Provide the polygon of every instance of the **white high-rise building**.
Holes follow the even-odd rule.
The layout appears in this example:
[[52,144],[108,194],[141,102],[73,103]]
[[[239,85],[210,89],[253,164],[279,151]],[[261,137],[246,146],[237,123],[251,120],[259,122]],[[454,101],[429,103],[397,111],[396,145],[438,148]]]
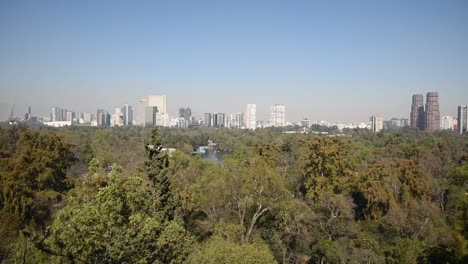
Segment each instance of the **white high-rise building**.
[[123,126],[123,115],[122,108],[115,108],[115,111],[113,115],[112,113],[111,120],[111,127],[118,126]]
[[148,107],[148,99],[146,98],[144,99],[139,100],[138,104],[136,108],[134,119],[134,124],[140,126],[144,126],[145,124],[145,109],[147,105]]
[[153,96],[148,96],[148,106],[155,106],[158,108],[158,112],[162,114],[166,114],[167,112],[167,100],[166,95],[151,95]]
[[282,127],[286,125],[285,116],[285,105],[281,104],[277,104],[270,107],[270,115],[269,126]]
[[[145,109],[148,107],[156,107],[157,109],[157,113],[161,115],[163,115],[167,114],[167,100],[166,95],[152,95],[140,100],[137,107],[136,112],[134,119],[134,123],[141,126],[145,125],[145,120],[149,119],[145,117]],[[162,126],[166,126],[168,125],[166,121],[166,120],[162,121],[164,122],[156,122],[157,124],[156,125]],[[164,115],[163,119],[166,119]]]
[[374,132],[378,132],[382,130],[383,128],[383,118],[381,117],[376,116],[372,116],[371,118],[370,116],[371,126],[371,130]]
[[66,114],[66,120],[64,121],[69,121],[73,122],[75,118],[75,113],[71,111],[67,111]]
[[256,119],[256,104],[247,104],[247,107],[245,115],[245,127],[248,129],[253,129],[253,131],[256,127],[257,120]]
[[445,116],[441,118],[441,129],[446,130],[453,130],[453,118],[450,116]]
[[234,113],[230,115],[230,124],[226,124],[226,127],[235,128],[239,129],[242,128],[243,128],[244,122],[244,114],[242,113]]
[[[50,118],[52,122],[59,121],[66,121],[66,111],[67,110],[56,107],[53,107],[52,110],[51,114],[51,118]],[[65,111],[65,117],[63,114]]]

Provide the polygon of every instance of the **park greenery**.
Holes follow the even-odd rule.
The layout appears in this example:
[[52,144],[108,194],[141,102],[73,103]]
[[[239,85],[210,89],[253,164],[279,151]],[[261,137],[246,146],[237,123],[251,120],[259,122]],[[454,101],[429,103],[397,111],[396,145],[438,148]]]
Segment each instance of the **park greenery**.
[[[365,130],[346,130],[341,134],[285,133],[279,128],[259,129],[255,131],[206,128],[177,129],[173,128],[148,129],[136,127],[126,128],[92,128],[76,127],[56,129],[18,125],[0,127],[0,262],[5,263],[468,263],[468,136],[445,131],[429,133],[409,128],[376,133]],[[230,154],[219,163],[199,157],[194,151],[200,146],[207,145],[209,139],[216,142],[219,150]],[[164,148],[176,148],[176,152],[167,152]]]

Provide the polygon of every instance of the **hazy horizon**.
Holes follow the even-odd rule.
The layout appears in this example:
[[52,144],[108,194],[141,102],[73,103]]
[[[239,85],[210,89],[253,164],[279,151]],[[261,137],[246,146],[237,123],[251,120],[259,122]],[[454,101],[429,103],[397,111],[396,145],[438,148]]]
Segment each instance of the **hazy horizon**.
[[51,107],[58,106],[78,112],[95,112],[97,108],[104,108],[111,112],[124,104],[136,105],[139,99],[149,95],[167,94],[169,114],[176,114],[179,107],[190,107],[194,113],[200,115],[205,112],[244,112],[248,102],[257,104],[258,119],[267,120],[270,104],[286,104],[286,121],[298,121],[303,119],[350,122],[367,121],[370,115],[380,115],[387,119],[393,117],[409,117],[411,98],[414,93],[439,92],[440,114],[456,116],[456,106],[468,103],[468,2],[463,1],[290,1],[141,1],[124,3],[115,1],[69,1],[1,1],[0,9],[0,103],[16,104],[15,111],[19,117],[31,105],[35,116],[48,116]]

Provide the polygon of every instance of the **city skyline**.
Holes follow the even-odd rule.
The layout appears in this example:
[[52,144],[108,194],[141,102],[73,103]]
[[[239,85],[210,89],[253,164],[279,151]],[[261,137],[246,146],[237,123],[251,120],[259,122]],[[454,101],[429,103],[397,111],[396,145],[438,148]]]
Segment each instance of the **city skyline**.
[[[125,103],[120,106],[113,106],[108,108],[96,106],[90,108],[92,110],[78,111],[67,106],[59,107],[57,106],[49,107],[45,114],[42,115],[33,110],[31,116],[42,118],[52,117],[55,108],[61,109],[65,111],[64,114],[68,111],[75,113],[94,113],[98,110],[104,110],[110,113],[113,113],[114,109],[122,106],[129,105],[133,107],[133,114],[132,119],[135,120],[137,125],[142,125],[144,120],[137,116],[145,110],[140,108],[141,104],[148,105],[148,100],[163,100],[164,109],[168,108],[168,104],[166,103],[167,97],[166,95],[148,95],[143,97],[136,103]],[[28,109],[31,110],[31,106],[7,104],[0,102],[0,120],[7,120],[11,110],[13,109],[16,117],[21,119]],[[422,101],[422,94],[412,94],[412,102],[407,113],[400,116],[396,115],[386,115],[376,114],[384,119],[399,118],[407,118],[410,123],[413,116],[413,107],[415,100],[415,96],[421,96]],[[267,113],[264,118],[259,118],[259,114],[255,114],[257,121],[261,121],[266,123],[271,122],[273,107],[278,106],[284,107],[284,104],[271,104],[265,108],[259,110]],[[193,116],[203,120],[205,113],[214,113],[218,112],[227,114],[231,114],[239,112],[247,113],[247,111],[242,112],[240,107],[233,112],[225,111],[218,111],[212,110],[205,112],[193,111]],[[348,121],[341,119],[331,120],[316,118],[310,120],[321,121],[351,123],[355,124],[366,121],[366,119]],[[302,118],[294,119],[285,118],[283,123],[295,123],[299,122],[305,118],[309,119],[310,115],[303,115]],[[171,117],[178,117],[180,109],[184,107],[169,107],[178,109],[173,113],[168,111],[167,115]],[[416,126],[422,130],[425,129],[424,103],[422,107],[423,115],[423,122]],[[458,113],[457,106],[450,105],[455,109],[454,114],[449,114],[448,116],[456,117]],[[439,112],[440,118],[447,115],[442,112]],[[369,114],[373,114],[379,111],[370,111]],[[151,105],[161,104],[163,102],[153,103]],[[161,97],[165,99],[153,99]],[[288,108],[288,118],[290,114]]]
[[167,112],[176,114],[179,107],[190,106],[194,113],[217,112],[237,113],[243,111],[246,104],[253,102],[257,105],[257,119],[269,120],[269,106],[277,103],[287,105],[289,121],[298,121],[306,117],[312,120],[333,120],[347,122],[366,121],[371,114],[385,117],[408,117],[408,99],[412,94],[435,90],[441,95],[439,100],[441,116],[456,116],[456,106],[468,103],[468,53],[466,48],[468,44],[468,3],[464,1],[399,1],[381,2],[369,1],[347,2],[298,1],[291,3],[268,1],[238,1],[234,2],[200,1],[181,4],[144,1],[136,4],[99,1],[99,3],[40,1],[42,2],[1,1],[0,6],[0,103],[17,104],[17,113],[23,113],[30,104],[36,116],[45,116],[54,106],[72,109],[77,112],[91,112],[98,108],[109,109],[126,104],[137,105],[138,100],[149,94],[166,94],[169,99]]

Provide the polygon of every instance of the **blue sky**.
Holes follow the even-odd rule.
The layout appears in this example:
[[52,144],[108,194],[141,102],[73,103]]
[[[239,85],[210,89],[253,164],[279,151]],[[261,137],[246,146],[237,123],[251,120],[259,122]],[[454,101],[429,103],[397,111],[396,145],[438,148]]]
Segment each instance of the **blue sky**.
[[256,103],[260,119],[266,119],[269,105],[277,103],[287,104],[287,120],[294,121],[306,116],[313,120],[350,121],[367,120],[370,115],[378,114],[387,117],[409,117],[411,94],[439,91],[442,115],[455,115],[457,104],[468,104],[468,1],[202,1],[0,1],[0,101],[20,105],[32,105],[37,114],[46,115],[52,106],[66,107],[78,111],[93,111],[101,107],[109,109],[127,103],[135,105],[139,98],[152,94],[168,94],[169,110],[175,114],[178,107],[189,106],[197,113],[210,112],[243,112],[247,103]]

